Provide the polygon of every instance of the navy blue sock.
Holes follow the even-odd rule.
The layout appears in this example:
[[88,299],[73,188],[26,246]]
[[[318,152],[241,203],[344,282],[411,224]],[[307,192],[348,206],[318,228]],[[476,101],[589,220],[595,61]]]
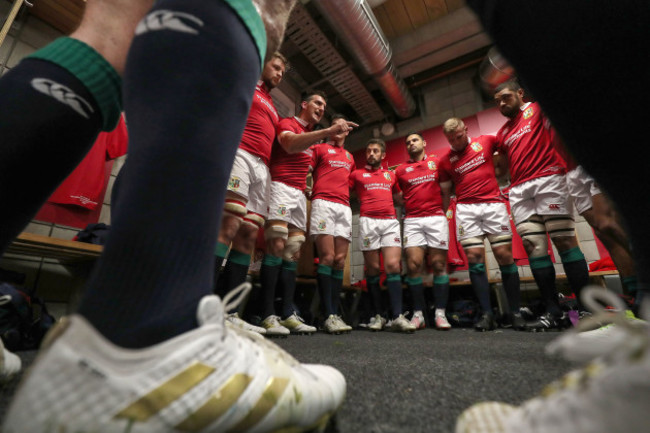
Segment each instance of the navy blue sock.
[[541,297],[545,304],[547,312],[557,316],[561,315],[561,310],[559,306],[559,302],[557,296],[557,291],[555,285],[555,279],[556,275],[554,267],[549,255],[538,257],[529,257],[530,268],[541,295]]
[[321,304],[321,309],[326,319],[329,315],[334,314],[334,309],[332,303],[332,270],[331,266],[319,264],[317,268],[317,274],[316,278],[318,287],[319,297]]
[[202,25],[195,21],[188,23],[196,32],[183,32],[152,29],[136,36],[131,47],[124,78],[124,100],[129,130],[129,157],[123,168],[119,195],[113,206],[111,235],[87,285],[79,310],[108,339],[124,347],[142,347],[166,340],[196,327],[196,308],[201,298],[211,293],[214,274],[214,251],[229,173],[245,124],[255,85],[260,73],[260,60],[255,43],[237,15],[224,2],[206,2],[202,0],[160,0],[153,10],[173,10],[199,18]]
[[509,265],[500,266],[504,291],[505,291],[509,306],[511,312],[518,313],[520,308],[520,280],[517,265],[513,263]]
[[411,296],[412,303],[412,307],[414,311],[424,311],[425,309],[424,289],[422,279],[421,277],[412,278],[407,276],[406,280]]
[[448,302],[450,289],[449,278],[450,277],[446,274],[438,276],[435,276],[433,282],[433,289],[435,308],[440,309],[446,309]]
[[585,309],[581,302],[581,291],[583,287],[589,284],[589,270],[584,255],[578,246],[568,250],[559,252],[561,259],[569,285],[577,300],[579,310],[584,310]]
[[474,263],[469,265],[469,274],[475,294],[484,313],[493,313],[491,305],[489,283],[484,263]]
[[338,315],[339,313],[340,296],[342,288],[343,282],[343,269],[332,269],[331,287],[332,305],[333,312]]
[[251,255],[232,249],[230,253],[222,274],[219,279],[219,283],[217,287],[218,294],[227,293],[246,281],[251,259]]
[[259,315],[263,319],[271,315],[275,314],[275,308],[274,306],[276,290],[281,270],[282,258],[266,254],[263,259],[260,273],[261,289],[262,293],[261,298],[261,305],[258,306]]
[[367,276],[366,278],[368,294],[371,301],[371,315],[373,316],[377,314],[383,314],[384,310],[383,307],[381,290],[380,285],[380,278],[377,274],[376,276]]
[[281,309],[281,317],[286,318],[294,313],[294,300],[296,285],[296,277],[297,263],[283,260],[281,268],[279,281],[281,285],[282,306]]
[[391,306],[391,311],[393,319],[403,313],[403,300],[402,285],[401,276],[398,274],[387,274],[387,287],[389,295]]
[[121,80],[108,62],[89,46],[77,40],[69,38],[60,38],[32,55],[4,74],[0,80],[0,183],[0,202],[11,206],[11,211],[4,211],[0,216],[0,254],[36,213],[55,189],[73,170],[88,152],[102,128],[110,130],[116,126],[121,109],[120,92]]

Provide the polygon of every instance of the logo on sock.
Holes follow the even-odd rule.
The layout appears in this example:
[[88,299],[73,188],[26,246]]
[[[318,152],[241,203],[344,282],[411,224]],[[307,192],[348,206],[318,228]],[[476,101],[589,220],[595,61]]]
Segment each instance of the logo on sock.
[[66,105],[67,105],[85,118],[89,118],[90,114],[94,112],[92,105],[82,97],[78,95],[71,89],[63,85],[46,78],[34,78],[31,82],[33,88],[38,91],[53,98]]
[[186,13],[167,10],[159,10],[150,13],[141,21],[136,28],[135,34],[140,35],[151,31],[170,30],[184,33],[199,34],[197,27],[203,27],[203,21],[192,15]]

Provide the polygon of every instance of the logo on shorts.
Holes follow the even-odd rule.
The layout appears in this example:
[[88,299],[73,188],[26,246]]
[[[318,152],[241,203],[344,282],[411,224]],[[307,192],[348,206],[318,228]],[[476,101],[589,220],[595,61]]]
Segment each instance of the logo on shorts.
[[234,177],[231,177],[228,183],[228,189],[233,190],[237,190],[240,186],[240,178],[236,177],[232,176]]
[[370,246],[370,239],[367,237],[366,236],[363,240],[363,244],[364,248],[369,248]]
[[524,111],[523,116],[524,119],[528,119],[534,115],[534,111],[532,107],[530,107]]
[[472,142],[470,146],[475,152],[479,152],[483,150],[483,149],[482,145],[478,142]]
[[394,240],[394,242],[398,244],[400,243],[400,239],[399,237],[395,237]]
[[384,172],[383,174],[386,180],[391,181],[391,176],[389,172]]
[[286,216],[287,214],[287,206],[285,205],[279,205],[276,209],[276,214],[279,216]]
[[440,240],[440,245],[443,246],[447,246],[447,241],[443,240],[441,242]]
[[320,220],[317,227],[318,227],[318,230],[322,231],[326,229],[327,228],[325,220]]
[[549,206],[548,206],[550,210],[560,210],[560,206],[559,204],[555,204],[551,203],[553,204],[549,204]]
[[459,236],[463,236],[464,234],[464,229],[460,224],[457,229],[458,231]]
[[509,227],[508,226],[502,225],[501,228],[502,231],[509,231]]
[[431,170],[436,170],[436,165],[434,161],[428,161],[428,168]]
[[406,235],[404,238],[404,245],[407,245],[408,243],[408,238]]

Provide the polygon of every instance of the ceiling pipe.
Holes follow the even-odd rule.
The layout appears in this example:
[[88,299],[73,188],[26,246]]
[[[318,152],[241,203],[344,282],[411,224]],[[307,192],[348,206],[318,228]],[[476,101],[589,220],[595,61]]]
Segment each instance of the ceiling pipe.
[[392,53],[389,45],[378,24],[370,6],[366,0],[312,0],[320,12],[337,34],[366,72],[373,77],[397,115],[403,118],[409,118],[415,111],[415,102],[406,85],[391,61]]
[[482,90],[487,97],[492,97],[497,86],[502,83],[517,77],[514,69],[505,58],[500,53],[494,45],[489,50],[486,56],[479,66],[479,77]]

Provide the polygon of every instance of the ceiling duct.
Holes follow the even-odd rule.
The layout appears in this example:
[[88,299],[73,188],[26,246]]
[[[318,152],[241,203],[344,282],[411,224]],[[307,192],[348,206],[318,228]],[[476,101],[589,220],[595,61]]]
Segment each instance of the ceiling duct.
[[486,56],[481,63],[479,67],[479,76],[482,90],[487,97],[492,97],[497,86],[502,83],[517,77],[514,69],[505,58],[500,53],[494,45],[489,50]]
[[392,53],[389,45],[378,24],[370,6],[365,0],[312,0],[321,13],[368,74],[374,77],[383,93],[398,116],[405,118],[411,117],[415,110],[415,102],[406,85],[391,62]]

